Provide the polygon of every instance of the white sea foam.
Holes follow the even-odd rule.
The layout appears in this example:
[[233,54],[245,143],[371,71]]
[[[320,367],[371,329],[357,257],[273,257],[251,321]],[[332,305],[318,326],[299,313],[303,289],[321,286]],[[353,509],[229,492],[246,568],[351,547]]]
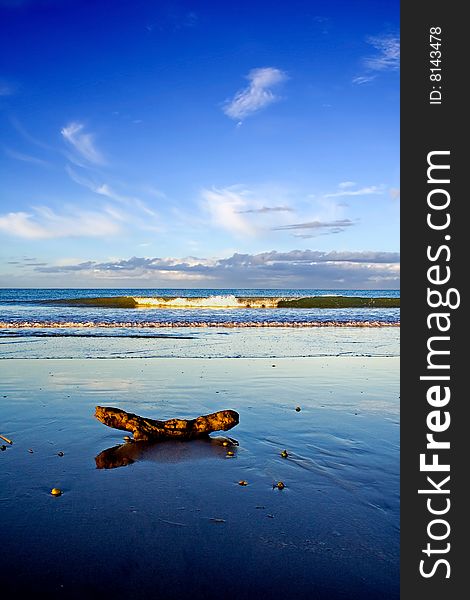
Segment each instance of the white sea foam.
[[213,309],[220,308],[276,308],[280,298],[239,298],[233,295],[216,295],[207,297],[179,297],[175,298],[153,297],[132,297],[138,306],[143,307],[172,308],[209,308]]
[[365,328],[400,327],[400,323],[374,320],[366,321],[341,321],[329,320],[327,321],[222,321],[218,322],[204,321],[170,321],[160,322],[156,321],[136,322],[117,322],[95,321],[82,322],[48,321],[22,321],[12,322],[0,321],[0,334],[2,329],[8,330],[27,329],[53,329],[85,328],[128,329],[132,328],[143,329],[176,328],[184,327],[205,328],[265,328],[269,327],[278,328],[322,328],[327,327],[350,328]]

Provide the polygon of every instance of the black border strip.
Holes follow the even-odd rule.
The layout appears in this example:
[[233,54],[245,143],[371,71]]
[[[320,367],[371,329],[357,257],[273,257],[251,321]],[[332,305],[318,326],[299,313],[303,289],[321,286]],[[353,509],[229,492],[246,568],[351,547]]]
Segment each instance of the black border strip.
[[[466,98],[463,90],[469,69],[465,67],[466,25],[463,13],[465,3],[431,0],[424,3],[403,1],[401,8],[401,244],[402,270],[401,321],[401,600],[461,599],[466,587],[467,562],[466,533],[468,519],[464,512],[470,508],[465,491],[468,451],[465,440],[470,438],[468,408],[470,401],[463,385],[465,369],[469,370],[466,346],[468,326],[465,319],[466,261],[470,254],[467,248],[464,211],[470,203],[469,193],[463,188],[467,173],[466,158],[469,154],[464,141],[468,127],[464,107]],[[451,398],[447,405],[440,407],[440,420],[448,411],[451,421],[447,430],[435,435],[436,439],[450,442],[450,449],[439,450],[439,462],[451,465],[449,473],[420,471],[420,454],[425,453],[429,464],[435,451],[426,449],[428,428],[427,415],[434,409],[427,400],[428,387],[441,384],[450,386]],[[428,287],[444,292],[451,287],[459,290],[461,301],[460,308],[430,308],[427,296]],[[441,72],[441,81],[430,81],[431,58],[430,33],[432,26],[441,28]],[[433,363],[448,364],[450,369],[429,369],[427,344],[431,336],[440,334],[451,339],[433,341],[434,348],[450,350],[450,354],[433,357]],[[428,208],[428,194],[433,189],[445,189],[451,198],[448,209],[438,211]],[[431,171],[431,179],[450,179],[449,183],[428,183],[428,152],[449,151],[450,155],[436,155],[430,160],[450,165],[450,171]],[[430,539],[427,531],[430,521],[441,518],[448,521],[450,534],[440,541]],[[431,312],[447,312],[452,325],[447,333],[437,332],[435,318],[428,329],[427,318]],[[437,263],[443,275],[449,266],[451,275],[448,284],[431,285],[428,279],[428,269]],[[450,480],[440,488],[449,490],[450,494],[419,494],[418,489],[433,489],[427,480],[429,474],[438,484],[450,474]],[[449,228],[434,231],[427,223],[427,214],[444,222],[447,211],[451,219]],[[440,558],[449,561],[450,577],[445,562],[437,565],[434,575],[425,579],[420,573],[420,561],[424,559],[422,570],[429,574]],[[443,536],[447,531],[446,524],[431,524],[432,535]],[[432,509],[443,510],[450,499],[450,510],[441,516],[430,514],[427,503],[429,497]],[[420,376],[449,375],[450,381],[420,380]],[[442,92],[441,104],[430,104],[430,91]],[[434,258],[440,246],[449,246],[450,258],[444,248],[433,262],[427,255],[428,245]],[[433,549],[446,549],[449,542],[448,552],[424,554],[428,541]],[[431,197],[444,203],[447,194],[440,192]],[[440,100],[436,92],[432,101]]]

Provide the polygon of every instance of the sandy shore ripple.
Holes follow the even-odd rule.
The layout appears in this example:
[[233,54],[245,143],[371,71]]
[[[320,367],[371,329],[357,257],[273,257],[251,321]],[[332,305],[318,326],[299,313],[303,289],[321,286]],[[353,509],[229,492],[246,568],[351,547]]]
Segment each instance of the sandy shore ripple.
[[301,321],[295,322],[266,321],[262,322],[202,322],[198,321],[154,322],[32,322],[24,321],[15,323],[9,322],[0,322],[0,328],[7,329],[65,328],[137,328],[141,329],[150,328],[177,328],[182,327],[205,328],[227,328],[268,327],[301,328],[330,327],[364,327],[368,328],[387,327],[400,327],[400,322],[368,321],[319,321],[305,322]]

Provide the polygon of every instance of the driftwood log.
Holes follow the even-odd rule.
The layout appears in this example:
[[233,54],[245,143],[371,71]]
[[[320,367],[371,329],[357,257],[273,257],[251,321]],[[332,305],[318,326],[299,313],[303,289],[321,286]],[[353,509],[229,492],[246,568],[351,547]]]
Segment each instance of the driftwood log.
[[188,440],[207,436],[211,432],[228,430],[239,424],[239,414],[232,410],[225,410],[198,417],[192,420],[176,419],[177,418],[162,421],[145,418],[116,408],[96,406],[95,416],[99,421],[108,426],[117,429],[132,432],[135,440],[158,441],[156,440],[173,439]]

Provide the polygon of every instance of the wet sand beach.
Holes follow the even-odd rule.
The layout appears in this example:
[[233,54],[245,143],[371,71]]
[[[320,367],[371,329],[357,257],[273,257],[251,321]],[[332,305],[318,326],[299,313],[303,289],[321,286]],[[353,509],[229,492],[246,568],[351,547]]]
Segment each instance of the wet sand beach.
[[[214,598],[242,596],[359,600],[399,598],[399,425],[398,358],[393,350],[380,357],[380,343],[361,356],[322,356],[298,358],[123,358],[114,361],[103,349],[99,358],[43,358],[1,360],[0,432],[14,441],[0,452],[0,521],[2,592],[17,594],[41,591],[50,598],[111,598],[129,595],[139,598]],[[229,407],[240,413],[240,424],[225,434],[239,441],[232,458],[218,441],[166,442],[155,445],[123,442],[124,433],[105,427],[92,416],[96,405],[113,406],[151,418],[193,417]],[[58,498],[49,493],[54,486],[64,491]],[[392,335],[396,329],[370,331]],[[272,487],[281,480],[286,488]],[[49,349],[57,341],[49,338]]]

